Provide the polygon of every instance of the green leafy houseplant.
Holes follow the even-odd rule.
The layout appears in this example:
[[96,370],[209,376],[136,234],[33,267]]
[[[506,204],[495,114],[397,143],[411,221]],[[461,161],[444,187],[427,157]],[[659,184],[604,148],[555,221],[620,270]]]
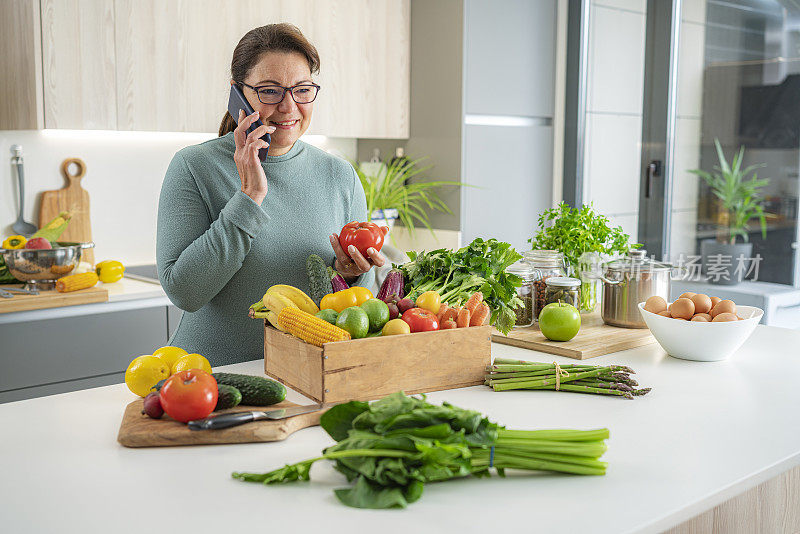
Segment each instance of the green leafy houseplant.
[[[592,204],[584,205],[579,209],[571,207],[562,201],[557,207],[547,210],[540,215],[538,221],[538,229],[534,237],[528,240],[534,249],[558,250],[563,253],[566,262],[576,273],[580,273],[580,258],[586,253],[596,253],[602,255],[611,255],[625,253],[630,247],[628,234],[624,233],[620,226],[612,227],[608,218],[595,212]],[[593,311],[596,301],[596,285],[590,280],[584,280],[582,276],[581,296],[581,311]]]
[[433,181],[409,183],[410,179],[432,168],[432,165],[417,167],[418,163],[427,158],[419,158],[414,160],[397,159],[388,166],[385,173],[367,174],[357,161],[352,163],[360,180],[366,196],[368,219],[375,210],[397,209],[400,220],[413,238],[415,231],[415,223],[423,224],[429,231],[433,231],[425,208],[452,214],[451,210],[439,196],[435,193],[435,189],[444,186],[459,186],[464,184],[454,181]]
[[[763,238],[766,238],[766,220],[763,208],[762,188],[769,183],[769,179],[758,179],[755,169],[765,166],[761,164],[752,165],[742,169],[744,150],[743,145],[734,157],[731,166],[726,160],[718,139],[715,139],[715,145],[720,165],[714,167],[714,171],[710,173],[700,169],[687,171],[701,177],[721,203],[722,213],[722,221],[728,225],[723,239],[718,235],[718,241],[735,245],[737,236],[741,236],[745,243],[749,241],[748,226],[749,221],[755,217],[759,218]],[[747,179],[751,172],[753,177]]]

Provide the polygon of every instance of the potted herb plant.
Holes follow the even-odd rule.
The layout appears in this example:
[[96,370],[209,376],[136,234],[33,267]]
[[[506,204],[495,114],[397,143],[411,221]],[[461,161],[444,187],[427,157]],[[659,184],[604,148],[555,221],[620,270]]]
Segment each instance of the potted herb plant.
[[[769,179],[758,179],[755,170],[765,165],[757,164],[742,168],[745,147],[741,146],[729,166],[718,140],[714,139],[719,163],[712,172],[697,169],[688,171],[701,177],[716,198],[719,209],[717,221],[719,228],[716,239],[709,239],[701,241],[701,251],[703,266],[703,272],[707,274],[711,283],[725,285],[734,285],[740,282],[749,269],[749,265],[752,257],[752,245],[749,241],[749,222],[757,217],[760,222],[762,237],[766,238],[766,219],[763,208],[763,198],[762,189],[769,183]],[[743,242],[737,243],[737,237],[741,237]]]
[[[580,208],[572,208],[563,201],[555,208],[547,210],[540,215],[538,221],[538,229],[534,237],[528,240],[532,245],[532,249],[548,249],[562,252],[568,269],[582,280],[580,311],[589,312],[594,310],[600,295],[600,280],[584,275],[584,271],[595,271],[600,268],[598,264],[603,258],[627,252],[631,248],[629,235],[623,232],[620,226],[612,227],[609,218],[595,212],[592,204],[584,205]],[[593,261],[596,265],[586,265]]]
[[413,160],[402,158],[394,161],[382,172],[369,172],[357,162],[352,163],[361,181],[366,197],[368,218],[374,222],[385,224],[391,229],[395,220],[399,219],[408,230],[413,239],[416,224],[422,224],[432,232],[426,208],[450,214],[453,213],[442,199],[435,193],[435,189],[444,186],[458,186],[463,184],[455,181],[439,181],[411,182],[414,177],[432,168],[432,166],[418,167],[419,162],[427,158],[420,158]]

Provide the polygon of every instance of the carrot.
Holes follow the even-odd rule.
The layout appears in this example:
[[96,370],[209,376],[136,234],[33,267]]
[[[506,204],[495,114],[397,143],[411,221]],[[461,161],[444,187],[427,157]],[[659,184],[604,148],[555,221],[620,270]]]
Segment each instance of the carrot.
[[481,303],[472,315],[470,319],[469,326],[479,326],[483,325],[489,316],[490,310],[487,304]]
[[470,310],[465,307],[460,310],[456,322],[458,328],[469,327],[471,314]]
[[448,310],[450,309],[447,303],[442,303],[437,314],[437,320],[441,323],[442,323],[445,315]]
[[440,325],[440,330],[449,329],[453,329],[457,328],[457,326],[456,321],[455,321],[451,318],[444,320]]
[[471,314],[475,313],[477,307],[483,300],[483,293],[479,291],[472,294],[466,302],[465,307],[469,310]]

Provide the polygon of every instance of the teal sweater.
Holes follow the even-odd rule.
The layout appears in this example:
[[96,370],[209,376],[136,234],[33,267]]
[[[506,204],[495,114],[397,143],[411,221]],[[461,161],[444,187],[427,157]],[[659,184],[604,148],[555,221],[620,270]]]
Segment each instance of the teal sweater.
[[[160,282],[171,301],[184,312],[178,326],[168,343],[203,355],[215,366],[263,358],[264,321],[247,318],[249,306],[260,300],[268,287],[275,284],[288,284],[309,291],[305,260],[312,253],[318,254],[331,266],[335,258],[329,239],[330,234],[337,233],[346,222],[366,219],[366,197],[354,169],[345,161],[301,141],[296,142],[289,152],[280,156],[269,156],[263,164],[269,190],[261,207],[241,191],[241,183],[233,158],[235,147],[232,133],[180,150],[171,161],[163,183],[159,202],[157,237],[157,262]],[[357,283],[369,287],[374,281],[374,269],[360,277]]]

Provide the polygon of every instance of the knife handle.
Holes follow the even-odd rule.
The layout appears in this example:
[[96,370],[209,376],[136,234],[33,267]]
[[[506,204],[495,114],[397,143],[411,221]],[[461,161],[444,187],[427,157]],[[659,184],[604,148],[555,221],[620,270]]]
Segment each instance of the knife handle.
[[187,424],[190,430],[214,430],[227,428],[247,423],[256,420],[254,412],[239,412],[235,413],[224,414],[197,420],[189,421]]

